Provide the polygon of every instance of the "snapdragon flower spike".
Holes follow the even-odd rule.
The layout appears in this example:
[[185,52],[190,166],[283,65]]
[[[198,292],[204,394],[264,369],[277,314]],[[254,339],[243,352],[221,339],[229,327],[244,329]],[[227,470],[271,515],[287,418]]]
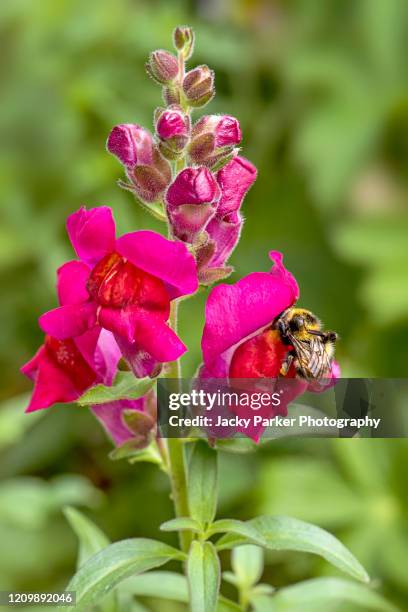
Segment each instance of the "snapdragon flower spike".
[[129,189],[134,192],[136,196],[144,202],[149,203],[155,202],[160,199],[171,180],[171,168],[168,162],[160,153],[149,131],[142,127],[135,124],[120,124],[113,128],[107,140],[107,150],[118,158],[123,165],[130,182]]
[[167,323],[172,299],[195,292],[197,288],[197,275],[195,261],[184,244],[171,241],[152,231],[138,231],[126,234],[116,239],[114,222],[111,209],[105,206],[88,210],[83,207],[69,217],[67,221],[67,230],[73,246],[81,261],[74,261],[69,263],[70,283],[78,288],[81,298],[74,304],[67,304],[46,313],[40,318],[40,325],[44,332],[60,340],[77,337],[96,326],[106,329],[114,334],[122,352],[137,376],[151,375],[157,370],[158,364],[175,360],[185,352],[186,347]]
[[[200,378],[253,379],[276,378],[280,376],[282,366],[290,347],[282,343],[279,333],[270,327],[276,317],[286,309],[294,305],[299,296],[299,290],[295,279],[289,271],[284,267],[281,253],[272,250],[270,256],[274,264],[270,272],[256,272],[246,276],[233,285],[221,284],[212,289],[207,300],[205,318],[205,325],[202,338],[202,348],[204,363],[199,372]],[[287,415],[287,404],[308,389],[315,390],[314,385],[298,378],[285,385],[285,379],[281,378],[279,388],[283,391],[281,405],[277,408],[269,407],[262,408],[256,413],[268,417],[278,414]],[[242,432],[258,441],[264,429],[260,426]],[[338,365],[334,361],[332,373],[333,379],[339,375]],[[242,407],[235,407],[236,414],[244,416]],[[292,368],[288,373],[288,377],[296,376]]]
[[[87,390],[97,384],[111,385],[116,374],[121,352],[111,332],[96,327],[75,338],[60,339],[47,335],[42,345],[32,359],[21,368],[22,373],[34,382],[34,389],[26,413],[48,408],[56,403],[70,403],[75,401]],[[124,418],[125,411],[146,413],[147,397],[135,400],[119,400],[100,405],[92,406],[91,409],[115,444],[120,445],[135,437],[135,432],[128,427]],[[83,298],[82,285],[72,283],[72,265],[79,262],[72,262],[62,266],[58,272],[57,286],[60,304],[64,306],[80,304]]]
[[176,159],[182,154],[189,139],[190,129],[190,122],[189,118],[178,105],[173,105],[166,109],[159,109],[156,113],[156,131],[160,141],[160,149],[163,155],[169,159]]
[[180,172],[168,189],[165,197],[168,215],[174,235],[182,241],[192,243],[197,239],[215,213],[221,192],[214,176],[206,167],[193,168],[189,167]]
[[[256,167],[243,157],[238,156],[233,159],[216,174],[217,181],[221,190],[221,195],[215,214],[206,227],[209,241],[213,246],[212,254],[199,269],[200,282],[204,284],[213,278],[214,274],[221,274],[221,270],[225,265],[239,241],[243,223],[243,218],[240,212],[240,208],[247,193],[255,181],[257,176]],[[215,268],[219,272],[214,272]]]
[[188,150],[189,156],[192,163],[199,164],[204,164],[210,167],[218,163],[224,158],[234,152],[234,147],[239,144],[242,138],[242,134],[238,120],[231,116],[225,115],[210,115],[202,117],[193,127],[191,140]]

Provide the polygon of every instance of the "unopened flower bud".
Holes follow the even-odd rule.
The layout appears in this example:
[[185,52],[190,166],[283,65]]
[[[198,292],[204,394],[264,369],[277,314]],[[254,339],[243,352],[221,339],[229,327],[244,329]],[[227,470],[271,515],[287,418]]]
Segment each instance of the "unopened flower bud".
[[160,149],[163,155],[169,159],[175,159],[181,155],[189,139],[190,123],[188,116],[184,114],[181,108],[177,106],[173,106],[162,112],[158,115],[156,122],[156,132],[160,139]]
[[180,172],[168,189],[166,196],[167,209],[174,235],[183,241],[193,243],[199,236],[215,213],[220,192],[217,182],[211,172],[205,167],[187,168]]
[[189,133],[189,121],[187,116],[185,115],[180,107],[174,106],[161,112],[157,118],[156,126],[156,130],[159,137],[164,140],[167,140],[176,136],[184,136],[188,137]]
[[193,107],[201,107],[208,103],[212,99],[215,94],[214,81],[214,73],[207,65],[201,65],[190,71],[186,75],[183,82],[183,90],[189,105]]
[[182,53],[184,59],[186,60],[190,58],[193,52],[194,48],[194,32],[192,28],[187,26],[179,26],[174,29],[173,35],[173,39],[175,48]]
[[136,164],[148,165],[152,163],[153,153],[153,141],[152,136],[149,131],[140,126],[133,124],[122,124],[114,127],[109,136],[107,142],[107,150],[118,158],[121,163],[128,168],[133,168]]
[[202,284],[221,278],[222,269],[226,269],[226,274],[229,274],[230,270],[226,263],[239,241],[243,224],[243,220],[240,210],[244,197],[256,179],[257,169],[246,159],[238,156],[233,159],[221,170],[217,174],[217,181],[221,189],[221,196],[218,203],[216,213],[206,226],[209,243],[214,245],[213,253],[203,261],[198,262],[199,266],[199,277]]
[[242,137],[240,126],[238,120],[231,116],[208,115],[201,118],[194,126],[192,132],[192,137],[189,149],[189,155],[193,163],[201,164],[202,163],[211,166],[221,161],[225,157],[227,158],[236,153],[234,146],[239,143]]
[[168,162],[160,153],[149,131],[134,124],[123,124],[114,127],[109,136],[107,143],[107,150],[116,156],[126,168],[126,173],[132,185],[122,185],[136,194],[138,198],[145,202],[154,202],[160,199],[171,180],[171,168]]
[[132,182],[135,194],[138,198],[145,202],[150,203],[155,202],[162,198],[165,191],[171,180],[171,168],[169,162],[164,158],[156,147],[153,149],[153,157],[151,165],[139,165],[134,167],[133,170],[127,173],[129,178]]
[[158,50],[151,53],[149,57],[149,60],[146,65],[146,70],[151,77],[157,82],[161,84],[168,84],[175,80],[178,75],[179,69],[177,58],[172,54],[164,50]]

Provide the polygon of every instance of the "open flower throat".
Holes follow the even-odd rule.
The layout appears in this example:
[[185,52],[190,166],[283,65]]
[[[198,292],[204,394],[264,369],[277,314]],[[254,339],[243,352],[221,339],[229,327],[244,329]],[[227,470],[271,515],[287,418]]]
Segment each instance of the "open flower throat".
[[91,271],[87,284],[87,288],[91,298],[101,306],[116,308],[122,308],[128,306],[134,306],[148,310],[162,316],[164,320],[168,319],[170,308],[170,300],[168,292],[162,280],[140,269],[116,252],[108,254],[99,261]]
[[232,357],[229,372],[229,378],[274,378],[279,376],[282,365],[291,347],[283,343],[278,332],[270,328],[263,331],[257,335],[245,341],[237,347]]

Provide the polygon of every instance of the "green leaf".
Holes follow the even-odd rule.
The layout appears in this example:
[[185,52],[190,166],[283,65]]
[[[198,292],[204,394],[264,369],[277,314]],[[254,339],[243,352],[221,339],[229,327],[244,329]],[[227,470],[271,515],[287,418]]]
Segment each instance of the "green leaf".
[[201,527],[199,523],[194,519],[187,517],[180,517],[165,522],[160,526],[160,530],[165,531],[175,531],[190,530],[196,532],[201,532]]
[[235,454],[246,454],[256,452],[258,445],[252,440],[248,438],[233,438],[229,439],[219,439],[215,441],[215,448],[219,449],[219,450]]
[[[70,507],[63,508],[64,514],[78,538],[79,542],[79,549],[77,563],[77,570],[93,555],[109,546],[110,542],[106,535],[91,521],[83,514],[74,508]],[[115,611],[116,603],[115,593],[111,592],[100,604],[101,612],[108,612]]]
[[[140,538],[124,540],[115,543],[89,558],[73,577],[66,590],[76,591],[77,601],[77,606],[89,606],[95,604],[108,594],[117,584],[132,575],[139,574],[148,570],[162,565],[171,560],[183,560],[186,556],[179,551],[158,541],[147,539]],[[71,606],[68,610],[74,610]]]
[[140,449],[139,446],[139,441],[136,439],[130,439],[120,446],[116,448],[109,454],[109,458],[112,460],[128,459],[130,463],[145,462],[153,463],[158,465],[162,465],[162,458],[155,442],[150,443],[147,447]]
[[76,402],[83,406],[98,405],[122,399],[138,399],[144,395],[155,385],[156,381],[148,377],[142,378],[136,378],[132,372],[127,372],[119,371],[111,387],[100,384],[93,387],[84,393]]
[[242,608],[235,602],[220,595],[218,599],[217,609],[216,607],[217,612],[242,612]]
[[234,534],[238,536],[242,536],[246,540],[264,547],[268,546],[265,538],[260,534],[259,530],[254,527],[248,522],[241,521],[234,519],[221,519],[211,525],[207,532],[209,536],[219,533],[225,533]]
[[363,608],[380,612],[397,612],[397,609],[380,595],[366,586],[346,580],[335,578],[319,578],[305,581],[286,588],[280,589],[273,597],[255,596],[251,599],[255,612],[314,612],[319,609],[329,612],[335,604],[343,603],[354,604]]
[[74,508],[68,506],[62,510],[63,512],[73,530],[77,536],[80,544],[79,549],[77,565],[77,568],[81,567],[88,558],[103,549],[109,546],[110,542],[106,535],[91,521],[83,514]]
[[191,516],[203,525],[211,523],[215,516],[216,510],[218,489],[217,464],[217,452],[209,447],[207,443],[200,441],[196,443],[191,455],[189,467],[188,492],[189,505]]
[[121,586],[121,590],[135,596],[142,596],[160,598],[186,603],[189,601],[187,579],[181,574],[175,572],[159,571],[152,571],[141,575],[132,577],[126,580]]
[[255,585],[260,579],[262,575],[264,567],[264,550],[258,546],[252,545],[245,545],[243,546],[239,546],[233,549],[231,557],[231,564],[239,584],[247,589]]
[[190,603],[192,612],[214,612],[217,608],[217,601],[220,583],[220,563],[214,545],[210,542],[205,542],[193,541],[191,545],[187,565],[187,570],[190,598]]
[[[370,577],[359,562],[339,540],[329,533],[318,527],[291,517],[279,516],[262,516],[251,520],[247,523],[258,530],[261,536],[267,540],[267,548],[271,550],[284,550],[301,551],[316,554],[324,558],[333,565],[344,572],[363,582],[368,582]],[[239,536],[228,533],[217,542],[217,549],[220,550],[242,544],[245,540]]]

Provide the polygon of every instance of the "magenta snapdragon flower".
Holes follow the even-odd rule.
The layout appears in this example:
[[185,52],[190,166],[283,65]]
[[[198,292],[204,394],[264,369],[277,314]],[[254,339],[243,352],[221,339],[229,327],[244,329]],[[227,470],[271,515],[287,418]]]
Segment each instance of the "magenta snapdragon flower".
[[[221,284],[211,290],[206,303],[205,322],[202,339],[202,349],[204,362],[199,372],[199,378],[253,379],[277,378],[281,376],[281,369],[288,352],[291,347],[283,343],[277,330],[272,329],[272,323],[283,311],[294,305],[299,296],[299,288],[293,275],[284,267],[282,254],[273,250],[270,255],[274,265],[269,272],[253,272],[232,285]],[[282,401],[276,409],[270,406],[262,408],[256,413],[262,416],[269,417],[279,414],[286,416],[288,403],[307,390],[323,390],[314,384],[296,377],[295,369],[291,368],[285,377],[279,379],[279,389],[282,393]],[[245,434],[258,441],[264,428],[260,426],[244,430]],[[339,377],[339,368],[337,362],[332,363],[332,379]],[[234,411],[240,416],[248,416],[248,408],[235,407]]]
[[87,210],[83,207],[67,219],[67,230],[73,246],[80,260],[66,263],[66,274],[70,276],[68,286],[75,286],[78,297],[75,303],[67,303],[40,316],[40,325],[45,333],[60,340],[77,337],[99,326],[113,333],[125,357],[129,360],[137,375],[150,374],[159,363],[175,360],[185,352],[186,347],[167,323],[172,299],[195,292],[198,285],[195,261],[183,243],[171,241],[152,231],[138,231],[126,234],[116,239],[114,222],[111,209],[106,206]]
[[[34,389],[26,413],[48,408],[57,403],[70,403],[75,401],[87,390],[97,384],[111,385],[116,374],[121,352],[112,334],[96,325],[93,329],[73,338],[58,339],[49,335],[45,337],[44,342],[32,359],[21,368],[22,373],[34,382]],[[135,410],[144,413],[147,399],[145,397],[135,400],[120,400],[92,406],[91,409],[115,444],[120,445],[135,436],[123,420],[123,410]],[[59,301],[62,306],[74,306],[80,303],[83,298],[81,285],[72,283],[72,262],[61,267],[58,272],[57,287]]]

